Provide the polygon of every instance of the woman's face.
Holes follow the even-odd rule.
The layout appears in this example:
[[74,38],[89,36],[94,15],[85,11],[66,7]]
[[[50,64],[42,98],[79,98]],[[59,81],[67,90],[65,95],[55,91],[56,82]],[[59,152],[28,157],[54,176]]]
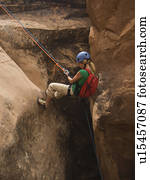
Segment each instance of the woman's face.
[[84,64],[83,63],[79,63],[79,67],[82,68],[84,68]]

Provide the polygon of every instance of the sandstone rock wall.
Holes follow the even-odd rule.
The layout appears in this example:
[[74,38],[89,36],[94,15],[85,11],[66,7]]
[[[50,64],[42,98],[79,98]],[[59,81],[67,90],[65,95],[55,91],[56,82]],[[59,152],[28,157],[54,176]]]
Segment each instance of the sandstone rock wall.
[[[75,55],[82,49],[88,48],[89,21],[88,17],[78,18],[70,17],[70,14],[79,14],[80,10],[76,10],[71,8],[55,7],[48,6],[50,10],[40,10],[29,12],[25,12],[14,14],[16,18],[20,20],[20,21],[33,35],[58,61],[63,66],[71,69],[75,64],[72,62],[75,62]],[[21,68],[32,82],[36,84],[39,88],[44,90],[46,88],[48,79],[53,79],[53,69],[54,63],[43,52],[31,39],[29,35],[24,32],[19,24],[4,13],[0,17],[0,44],[7,53]],[[59,76],[62,76],[61,71]],[[48,68],[45,67],[48,66]]]
[[[88,128],[79,99],[69,97],[65,97],[59,100],[53,100],[46,111],[37,105],[36,98],[40,95],[40,88],[45,90],[48,76],[54,81],[63,82],[66,78],[59,69],[55,74],[55,79],[52,72],[53,63],[50,62],[46,55],[44,56],[40,49],[25,35],[15,22],[10,20],[6,15],[0,17],[0,44],[5,50],[0,49],[0,104],[2,108],[0,108],[0,133],[1,137],[0,148],[0,179],[5,180],[52,180],[56,179],[61,180],[85,180],[90,178],[93,180],[99,179],[96,159],[91,144]],[[69,15],[64,12],[66,10],[52,8],[50,12],[41,10],[32,12],[18,13],[17,16],[21,21],[46,47],[63,66],[72,69],[74,65],[76,53],[84,49],[88,49],[88,36],[89,28],[87,19],[83,19],[75,18],[72,23],[72,19],[66,20],[65,17]],[[75,13],[71,8],[70,12],[67,8],[67,12]]]
[[[1,2],[9,5],[14,4],[23,4],[28,5],[34,3],[41,3],[43,6],[43,3],[58,3],[62,4],[71,5],[73,7],[81,7],[81,8],[85,7],[86,1],[87,0],[1,0]],[[46,7],[45,5],[44,7]]]
[[134,0],[123,0],[125,1],[117,0],[87,0],[87,7],[91,22],[90,37],[89,35],[91,54],[93,59],[96,64],[97,71],[102,73],[103,85],[103,90],[102,94],[98,96],[94,108],[93,117],[97,149],[101,164],[104,180],[130,180],[134,179]]
[[[73,1],[67,0],[35,0],[1,0],[0,3],[1,3],[11,10],[13,12],[19,12],[30,11],[42,9],[49,9],[50,11],[50,7],[51,7],[55,8],[56,6],[59,7],[65,7],[63,8],[70,7],[76,9],[85,10],[86,4],[85,5],[86,0]],[[0,9],[0,14],[3,14],[3,12],[1,8]],[[80,16],[80,12],[79,15],[77,12],[76,16]],[[87,14],[86,15],[87,17]]]
[[[0,144],[0,179],[6,180],[35,179],[53,179],[53,177],[60,179],[65,179],[65,163],[61,157],[61,153],[59,148],[59,144],[57,140],[58,135],[54,127],[59,128],[58,126],[53,124],[49,119],[53,119],[53,115],[48,114],[43,112],[42,110],[40,111],[36,101],[37,96],[40,96],[40,89],[35,86],[26,76],[23,72],[5,52],[1,47],[0,50],[0,84],[1,82],[0,91],[0,135],[1,139]],[[53,130],[50,128],[53,127]]]
[[37,96],[41,96],[40,89],[35,86],[26,76],[23,72],[5,52],[1,47],[0,50],[0,107],[0,138],[1,136],[0,145],[0,180],[44,180],[51,180],[55,179],[62,180],[79,180],[91,178],[97,180],[98,176],[96,161],[89,136],[87,123],[84,120],[84,116],[80,104],[77,99],[71,99],[70,97],[54,101],[52,101],[48,109],[45,110],[38,106],[36,100]]

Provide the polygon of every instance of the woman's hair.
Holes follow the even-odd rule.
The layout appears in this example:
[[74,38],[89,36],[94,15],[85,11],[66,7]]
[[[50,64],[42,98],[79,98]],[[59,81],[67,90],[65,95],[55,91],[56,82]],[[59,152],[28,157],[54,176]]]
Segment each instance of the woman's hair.
[[87,60],[86,59],[81,62],[84,64],[89,64],[90,67],[92,72],[95,73],[96,72],[96,68],[94,64],[91,59]]

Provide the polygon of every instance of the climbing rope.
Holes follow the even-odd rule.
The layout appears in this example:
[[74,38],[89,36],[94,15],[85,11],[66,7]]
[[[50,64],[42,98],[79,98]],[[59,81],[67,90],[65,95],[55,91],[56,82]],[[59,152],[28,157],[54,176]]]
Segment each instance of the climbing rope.
[[[103,180],[102,175],[100,168],[100,164],[97,156],[96,149],[95,141],[94,137],[94,133],[92,123],[91,124],[90,123],[91,115],[89,113],[89,109],[85,108],[87,107],[87,101],[86,103],[85,99],[81,99],[81,105],[85,116],[85,120],[86,119],[89,130],[89,134],[91,139],[92,144],[95,156],[98,170],[99,180]],[[92,119],[91,121],[92,122]]]
[[34,35],[26,28],[24,26],[12,13],[5,5],[0,2],[0,7],[9,17],[17,22],[17,24],[19,24],[22,29],[31,39],[47,56],[56,64],[56,66],[60,68],[64,73],[65,74],[69,74],[69,71],[59,64],[57,61],[48,51],[38,40],[35,36],[34,38]]

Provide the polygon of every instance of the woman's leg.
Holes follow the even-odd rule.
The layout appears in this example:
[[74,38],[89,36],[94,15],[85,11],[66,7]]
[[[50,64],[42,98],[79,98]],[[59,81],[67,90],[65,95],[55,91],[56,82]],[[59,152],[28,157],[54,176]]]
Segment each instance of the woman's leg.
[[[49,101],[50,103],[51,98],[56,98],[58,99],[62,97],[67,95],[68,91],[69,85],[64,84],[60,83],[50,83],[46,91],[46,96],[47,94],[46,101],[44,101],[41,99],[40,98],[38,102],[41,103],[39,104],[46,106],[44,107],[48,107]],[[74,92],[70,91],[70,95],[73,95],[73,93]]]
[[54,97],[58,99],[62,97],[67,95],[68,91],[69,85],[64,84],[60,83],[50,83],[47,90],[46,89],[46,94],[52,98]]

